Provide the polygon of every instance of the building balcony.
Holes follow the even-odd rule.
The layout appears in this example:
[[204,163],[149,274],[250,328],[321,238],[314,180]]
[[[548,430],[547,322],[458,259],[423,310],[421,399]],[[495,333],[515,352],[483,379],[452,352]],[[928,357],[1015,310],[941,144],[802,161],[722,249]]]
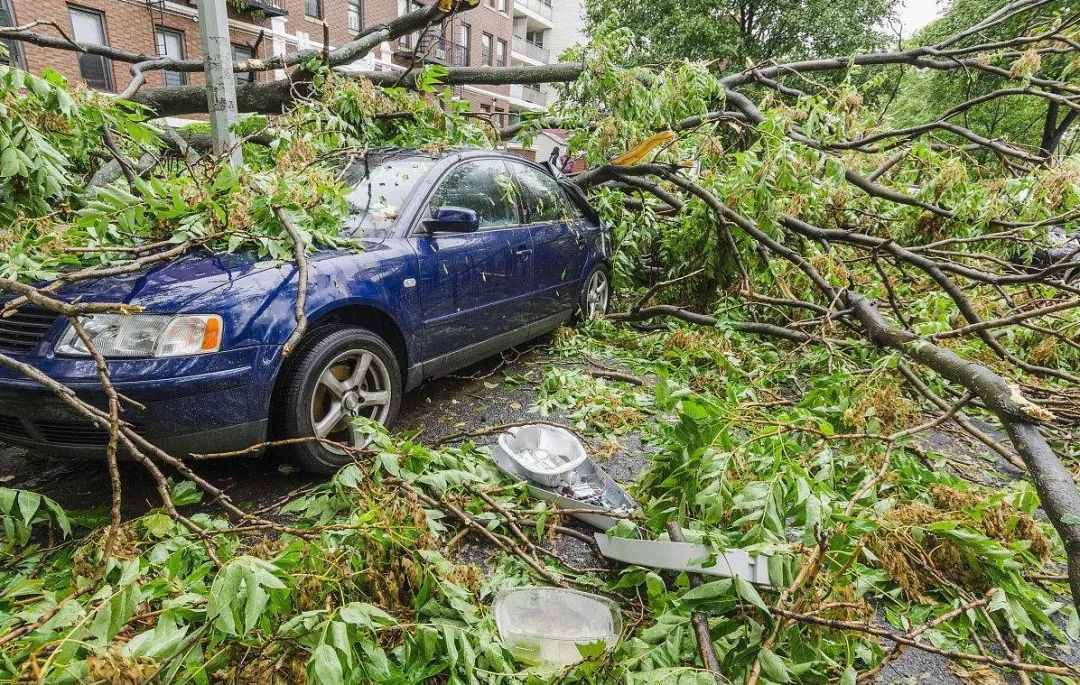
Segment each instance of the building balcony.
[[437,36],[432,36],[425,41],[426,45],[422,46],[422,53],[426,61],[447,66],[460,66],[465,64],[465,48],[461,45]]
[[235,0],[234,5],[239,11],[243,11],[255,13],[260,13],[268,17],[288,16],[288,12],[285,6],[285,0]]
[[465,47],[436,35],[424,36],[417,47],[414,37],[410,36],[394,44],[394,56],[415,62],[439,64],[445,66],[465,66]]
[[546,48],[524,38],[515,35],[513,38],[512,49],[521,55],[535,61],[546,64],[550,62],[550,51]]
[[514,84],[510,86],[510,96],[512,97],[540,107],[545,107],[547,104],[547,96],[539,87],[529,85]]
[[539,18],[553,27],[553,8],[550,0],[514,0],[514,5],[515,11],[519,11],[527,16],[532,15]]

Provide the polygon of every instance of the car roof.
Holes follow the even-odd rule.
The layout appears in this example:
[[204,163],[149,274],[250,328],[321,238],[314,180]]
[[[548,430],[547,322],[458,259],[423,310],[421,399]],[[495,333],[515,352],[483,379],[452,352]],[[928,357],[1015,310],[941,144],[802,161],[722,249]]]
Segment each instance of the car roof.
[[450,158],[463,159],[474,157],[499,156],[527,163],[543,169],[543,166],[529,159],[505,150],[470,147],[451,147],[437,151],[433,151],[415,148],[391,147],[371,148],[367,154],[379,157],[422,157],[434,160],[442,160]]

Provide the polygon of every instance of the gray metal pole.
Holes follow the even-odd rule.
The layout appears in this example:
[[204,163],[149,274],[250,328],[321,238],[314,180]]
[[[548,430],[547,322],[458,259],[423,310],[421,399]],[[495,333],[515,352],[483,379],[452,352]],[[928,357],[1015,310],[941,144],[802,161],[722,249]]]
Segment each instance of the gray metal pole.
[[197,0],[197,5],[204,58],[206,87],[213,141],[214,152],[219,154],[230,149],[230,162],[235,165],[241,164],[242,156],[230,128],[237,120],[237,109],[234,76],[232,70],[232,52],[229,34],[226,0]]

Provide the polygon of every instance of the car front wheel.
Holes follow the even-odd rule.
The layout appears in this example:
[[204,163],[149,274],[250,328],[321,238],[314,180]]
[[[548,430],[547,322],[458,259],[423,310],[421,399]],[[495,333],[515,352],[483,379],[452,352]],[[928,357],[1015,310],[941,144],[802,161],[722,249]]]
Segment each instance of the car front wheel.
[[280,392],[279,417],[280,439],[317,438],[293,443],[286,447],[287,453],[302,467],[313,472],[329,474],[352,462],[355,449],[364,447],[369,440],[364,431],[356,426],[355,418],[362,416],[385,426],[397,415],[402,391],[400,369],[394,354],[385,341],[368,330],[356,327],[335,327],[315,331],[311,342],[301,347],[287,369]]
[[592,269],[584,282],[583,289],[579,297],[578,310],[578,318],[585,320],[603,317],[607,311],[610,298],[610,279],[608,273],[604,267],[598,265]]

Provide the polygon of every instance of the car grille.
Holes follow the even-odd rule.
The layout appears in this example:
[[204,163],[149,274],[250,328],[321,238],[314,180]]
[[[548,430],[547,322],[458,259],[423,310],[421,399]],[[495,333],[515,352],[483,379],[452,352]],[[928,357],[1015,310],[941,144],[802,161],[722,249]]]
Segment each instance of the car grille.
[[0,317],[0,349],[19,352],[29,352],[34,350],[57,319],[58,315],[42,308],[30,305],[24,305],[9,317]]
[[46,443],[54,444],[90,446],[95,445],[106,445],[108,441],[108,432],[94,424],[79,422],[55,422],[35,421],[34,425]]
[[6,416],[0,415],[0,438],[30,439],[31,437],[20,419],[12,416]]
[[105,446],[108,441],[108,432],[94,424],[87,421],[51,421],[24,419],[8,415],[0,415],[0,438],[16,441],[33,441],[53,445],[88,446]]

